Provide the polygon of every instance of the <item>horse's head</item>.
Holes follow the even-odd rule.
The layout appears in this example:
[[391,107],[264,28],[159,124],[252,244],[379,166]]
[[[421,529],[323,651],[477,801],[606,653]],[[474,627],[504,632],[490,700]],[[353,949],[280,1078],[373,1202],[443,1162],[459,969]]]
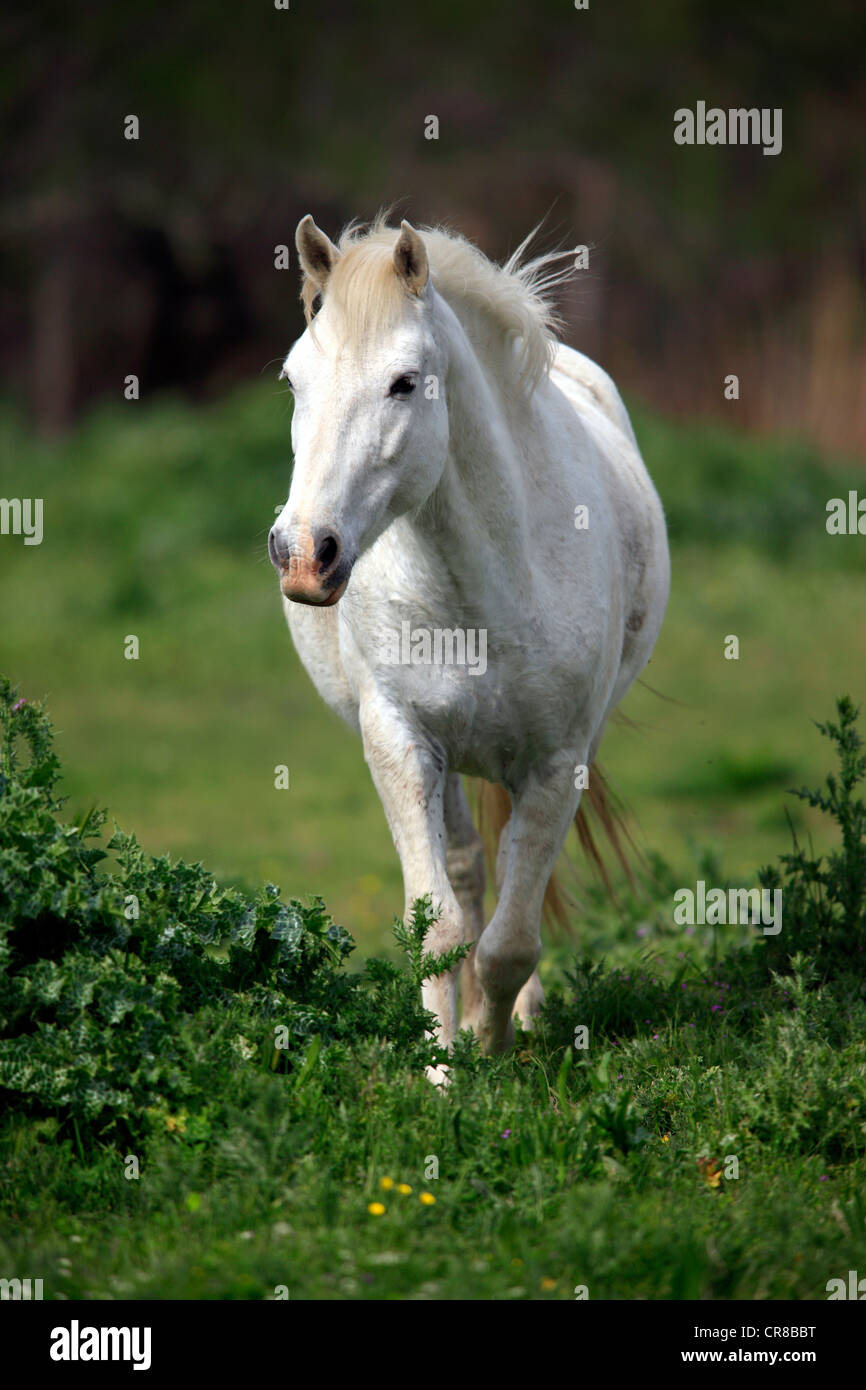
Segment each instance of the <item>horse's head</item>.
[[[282,593],[291,600],[321,606],[336,604],[345,590],[355,561],[394,518],[422,504],[436,487],[448,456],[448,419],[444,396],[444,358],[432,332],[433,300],[425,242],[405,220],[399,233],[382,233],[338,249],[307,215],[297,227],[296,242],[305,277],[303,293],[309,325],[286,358],[281,375],[288,379],[295,398],[292,425],[294,468],[289,498],[269,535],[269,554],[281,578]],[[310,323],[312,302],[320,295],[322,307]]]

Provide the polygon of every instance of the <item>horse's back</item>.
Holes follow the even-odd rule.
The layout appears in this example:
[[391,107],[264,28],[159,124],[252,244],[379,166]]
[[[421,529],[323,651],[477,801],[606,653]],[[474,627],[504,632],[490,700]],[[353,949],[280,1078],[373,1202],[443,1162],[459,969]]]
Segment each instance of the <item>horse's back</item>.
[[[607,514],[593,519],[603,538],[602,551],[609,567],[603,586],[610,602],[620,587],[624,630],[619,670],[610,707],[618,702],[649,658],[662,623],[670,586],[670,568],[665,521],[661,502],[643,460],[626,408],[611,377],[585,354],[558,343],[550,380],[564,395],[583,424],[582,441],[593,440],[591,456],[606,482]],[[581,605],[587,589],[581,584]]]
[[564,344],[558,343],[550,377],[579,408],[582,401],[588,396],[591,402],[619,427],[637,450],[637,443],[628,414],[613,380],[600,366],[587,356]]

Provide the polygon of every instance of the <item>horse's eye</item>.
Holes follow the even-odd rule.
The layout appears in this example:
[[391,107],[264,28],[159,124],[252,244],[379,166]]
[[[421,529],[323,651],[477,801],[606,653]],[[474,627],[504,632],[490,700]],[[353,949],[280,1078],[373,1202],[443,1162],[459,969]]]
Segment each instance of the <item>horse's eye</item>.
[[414,391],[416,384],[415,380],[409,376],[401,376],[394,381],[389,390],[389,395],[393,397],[402,397],[407,396]]

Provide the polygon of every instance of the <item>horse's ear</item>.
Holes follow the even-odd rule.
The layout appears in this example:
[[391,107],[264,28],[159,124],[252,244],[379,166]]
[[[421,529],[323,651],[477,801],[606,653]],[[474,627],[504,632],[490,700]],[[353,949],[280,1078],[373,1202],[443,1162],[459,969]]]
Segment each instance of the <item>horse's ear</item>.
[[401,231],[394,248],[393,259],[396,272],[411,293],[419,295],[423,292],[429,277],[429,265],[425,246],[420,234],[404,219],[401,223]]
[[302,269],[315,288],[316,292],[323,293],[328,279],[339,256],[339,252],[324,232],[317,227],[311,215],[307,214],[299,222],[296,232],[296,244]]

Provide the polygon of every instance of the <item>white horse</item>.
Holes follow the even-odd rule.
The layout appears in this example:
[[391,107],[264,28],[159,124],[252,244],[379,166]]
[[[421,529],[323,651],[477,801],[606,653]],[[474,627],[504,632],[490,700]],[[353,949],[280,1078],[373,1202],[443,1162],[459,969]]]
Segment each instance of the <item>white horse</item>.
[[[544,999],[537,969],[543,898],[609,716],[649,660],[660,629],[669,592],[669,560],[663,512],[615,385],[596,364],[556,340],[548,294],[565,276],[551,270],[552,255],[521,265],[526,244],[501,268],[464,239],[439,229],[390,228],[379,218],[366,232],[353,225],[335,246],[307,215],[296,230],[308,327],[291,349],[281,370],[294,394],[292,437],[294,468],[289,497],[268,538],[289,625],[301,660],[323,698],[358,732],[401,860],[407,908],[426,893],[442,908],[425,944],[438,953],[467,940],[476,943],[462,970],[462,1025],[474,1029],[485,1052],[501,1052],[513,1042],[513,1014],[529,1025]],[[459,774],[475,775],[508,790],[512,810],[498,847],[498,907],[485,927],[483,854]],[[438,1041],[448,1048],[458,1028],[456,971],[425,981],[422,1001],[436,1016]]]

